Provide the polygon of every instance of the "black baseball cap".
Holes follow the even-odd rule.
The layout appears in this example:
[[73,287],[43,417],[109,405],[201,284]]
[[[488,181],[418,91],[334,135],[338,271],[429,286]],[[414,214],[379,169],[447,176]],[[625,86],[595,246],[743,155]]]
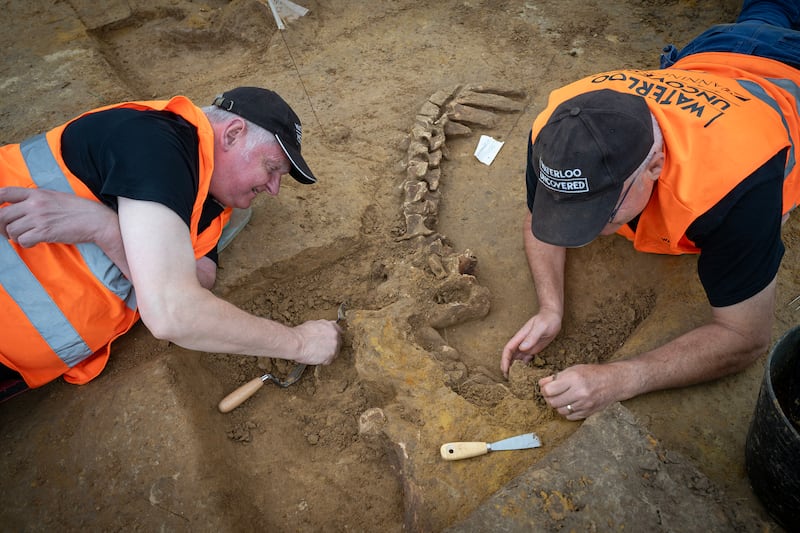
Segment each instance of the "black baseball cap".
[[274,91],[257,87],[238,87],[225,92],[215,98],[212,104],[222,109],[238,115],[274,134],[281,147],[291,164],[290,175],[302,184],[313,184],[317,181],[301,154],[302,127],[299,118],[287,103]]
[[643,97],[604,89],[584,93],[564,101],[555,109],[534,140],[531,165],[538,179],[532,209],[532,231],[538,240],[555,246],[576,247],[585,245],[595,239],[606,225],[619,199],[624,182],[646,158],[654,142],[651,114]]

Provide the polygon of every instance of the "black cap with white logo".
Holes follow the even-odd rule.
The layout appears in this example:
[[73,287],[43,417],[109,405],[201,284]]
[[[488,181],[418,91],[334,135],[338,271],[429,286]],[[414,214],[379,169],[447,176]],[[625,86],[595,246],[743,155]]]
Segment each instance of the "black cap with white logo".
[[299,118],[287,103],[274,91],[256,87],[239,87],[218,95],[214,100],[213,105],[240,116],[274,134],[292,166],[290,173],[297,181],[306,184],[313,184],[317,181],[301,154],[302,127]]
[[619,199],[623,184],[646,158],[654,142],[652,119],[647,103],[639,96],[604,89],[580,94],[561,103],[553,112],[534,140],[531,164],[538,178],[532,209],[532,231],[538,240],[558,246],[573,247],[582,246],[594,240],[606,225]]

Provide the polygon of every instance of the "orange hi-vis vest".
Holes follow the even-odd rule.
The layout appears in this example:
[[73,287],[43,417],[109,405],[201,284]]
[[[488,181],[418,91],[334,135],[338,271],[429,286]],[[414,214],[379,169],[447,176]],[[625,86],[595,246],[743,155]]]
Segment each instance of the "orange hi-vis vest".
[[532,136],[533,141],[552,112],[562,101],[589,91],[607,89],[642,96],[660,126],[664,140],[664,167],[649,202],[640,216],[635,233],[626,224],[617,232],[632,241],[636,250],[665,254],[696,253],[700,251],[685,234],[688,227],[751,174],[781,150],[789,146],[784,176],[782,213],[790,212],[800,201],[800,170],[795,159],[795,149],[800,139],[800,120],[797,113],[800,100],[800,71],[774,60],[734,53],[709,52],[688,56],[669,68],[660,70],[616,70],[588,77],[552,92],[547,108],[534,121]]
[[[0,239],[0,362],[20,373],[30,388],[40,386],[62,375],[70,383],[83,384],[98,376],[107,363],[111,342],[131,328],[138,318],[134,288],[130,282],[102,251],[94,243],[64,244],[41,243],[25,249],[12,241]],[[98,201],[86,186],[66,166],[61,155],[61,135],[69,122],[46,133],[35,136],[19,144],[0,147],[0,186],[17,186],[55,190]],[[199,139],[199,186],[190,221],[190,231],[195,257],[200,258],[215,246],[232,209],[227,209],[198,236],[198,225],[213,171],[213,130],[203,112],[185,97],[178,96],[167,101],[131,102],[102,107],[84,114],[121,107],[143,110],[165,110],[178,114],[196,127]]]

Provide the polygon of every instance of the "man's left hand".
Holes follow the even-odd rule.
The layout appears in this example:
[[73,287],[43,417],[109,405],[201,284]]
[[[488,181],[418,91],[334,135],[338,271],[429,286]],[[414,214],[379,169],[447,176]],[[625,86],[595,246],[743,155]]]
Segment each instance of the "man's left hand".
[[40,243],[65,243],[96,242],[98,233],[106,230],[111,222],[116,227],[116,214],[110,209],[100,203],[67,193],[34,188],[14,187],[0,188],[0,205],[5,204],[0,210],[0,234],[26,248],[32,247]]
[[539,385],[542,395],[548,404],[569,420],[580,420],[604,409],[614,402],[628,399],[625,386],[625,373],[620,371],[618,362],[607,364],[583,364],[570,367],[554,375],[539,379]]

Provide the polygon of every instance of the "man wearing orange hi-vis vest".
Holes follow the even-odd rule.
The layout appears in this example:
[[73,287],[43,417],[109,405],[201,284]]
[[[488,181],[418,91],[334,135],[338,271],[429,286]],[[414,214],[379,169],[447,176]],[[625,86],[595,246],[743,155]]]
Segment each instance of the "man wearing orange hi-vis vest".
[[564,308],[564,274],[568,248],[584,246],[599,236],[617,233],[629,239],[636,250],[661,254],[698,254],[698,274],[711,307],[710,321],[654,349],[604,364],[578,364],[538,381],[546,402],[569,420],[581,420],[613,403],[652,391],[701,383],[743,370],[764,353],[770,344],[777,274],[784,252],[780,228],[800,200],[800,167],[797,163],[797,149],[800,145],[800,3],[795,0],[746,0],[736,23],[713,26],[682,49],[665,47],[658,70],[621,69],[589,76],[552,92],[546,108],[534,121],[529,139],[526,177],[528,210],[523,227],[525,250],[538,297],[538,310],[504,346],[500,367],[507,376],[513,360],[529,361],[561,331]]
[[284,173],[307,185],[317,181],[301,154],[301,123],[289,105],[275,92],[255,87],[237,87],[216,97],[212,105],[200,108],[181,95],[166,101],[127,102],[92,110],[58,127],[17,144],[0,147],[0,257],[0,399],[62,377],[70,383],[85,384],[97,376],[107,364],[112,341],[129,330],[139,317],[155,336],[193,350],[286,358],[309,364],[329,364],[339,351],[341,329],[333,321],[315,320],[292,327],[249,314],[209,292],[216,278],[217,254],[248,218],[231,219],[231,212],[247,214],[252,201],[261,191],[277,196]]

